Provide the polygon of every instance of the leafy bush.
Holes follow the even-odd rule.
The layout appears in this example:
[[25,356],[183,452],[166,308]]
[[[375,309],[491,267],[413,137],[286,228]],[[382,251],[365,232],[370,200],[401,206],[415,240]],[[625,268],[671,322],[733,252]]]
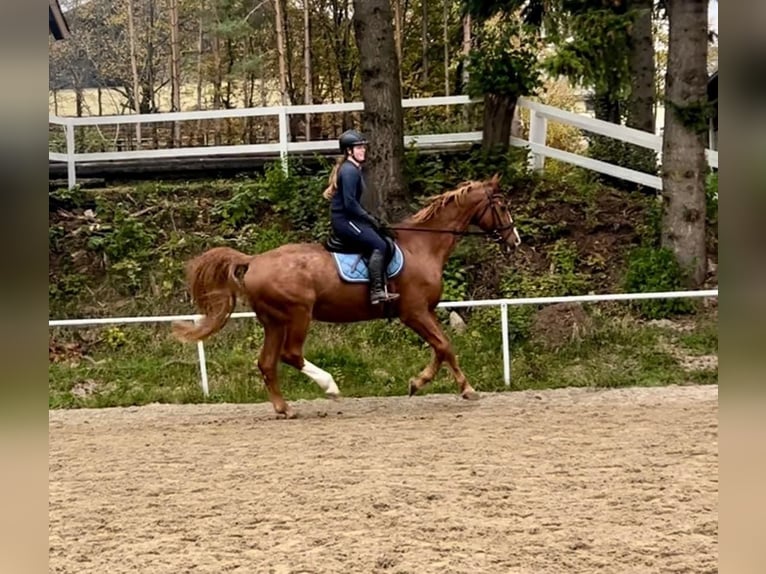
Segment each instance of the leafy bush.
[[[672,251],[666,248],[655,248],[647,246],[642,246],[633,250],[629,256],[624,283],[624,288],[629,292],[655,292],[676,291],[684,289],[684,277],[683,272]],[[674,314],[691,312],[694,306],[686,299],[658,299],[633,302],[633,306],[646,318],[655,319],[667,317]]]
[[516,97],[535,93],[542,84],[538,45],[534,31],[528,27],[510,19],[493,26],[486,26],[478,32],[479,49],[471,50],[469,58],[470,73],[468,87],[469,94],[474,98],[487,94],[505,95]]
[[441,299],[444,301],[460,301],[466,299],[468,286],[465,266],[459,259],[452,258],[448,260],[443,273],[443,290]]
[[551,264],[548,273],[534,275],[513,270],[503,276],[501,283],[501,289],[504,297],[535,297],[579,295],[586,291],[588,286],[588,276],[576,270],[578,254],[572,242],[566,239],[560,239],[554,245],[550,254]]

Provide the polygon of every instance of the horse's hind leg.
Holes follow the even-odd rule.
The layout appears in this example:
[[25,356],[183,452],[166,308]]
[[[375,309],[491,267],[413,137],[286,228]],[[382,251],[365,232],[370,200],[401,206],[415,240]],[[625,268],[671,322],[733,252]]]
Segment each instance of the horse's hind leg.
[[285,327],[280,323],[264,322],[264,343],[258,361],[258,366],[263,376],[270,400],[277,414],[289,418],[294,418],[295,414],[285,401],[280,390],[278,380],[278,365],[280,356],[285,340]]
[[461,396],[466,399],[474,400],[480,397],[468,382],[466,376],[460,368],[450,342],[444,333],[435,314],[430,311],[414,316],[402,317],[402,321],[422,337],[433,348],[433,357],[428,366],[416,377],[409,381],[409,392],[411,396],[416,393],[433,379],[444,361],[448,364],[457,382]]
[[327,372],[305,359],[303,349],[311,316],[310,311],[301,310],[295,312],[288,325],[285,343],[282,352],[282,361],[302,372],[316,382],[329,398],[336,398],[341,394],[331,374]]

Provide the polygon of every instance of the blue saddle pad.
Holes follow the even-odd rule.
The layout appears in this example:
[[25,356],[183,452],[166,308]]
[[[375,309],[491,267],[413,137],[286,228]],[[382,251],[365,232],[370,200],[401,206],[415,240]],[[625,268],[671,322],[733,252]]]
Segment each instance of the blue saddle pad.
[[[361,254],[335,253],[335,251],[332,255],[341,279],[348,282],[361,283],[369,282],[369,274],[367,265]],[[398,245],[395,245],[395,250],[394,255],[387,268],[387,278],[395,278],[401,271],[404,265],[404,256]]]

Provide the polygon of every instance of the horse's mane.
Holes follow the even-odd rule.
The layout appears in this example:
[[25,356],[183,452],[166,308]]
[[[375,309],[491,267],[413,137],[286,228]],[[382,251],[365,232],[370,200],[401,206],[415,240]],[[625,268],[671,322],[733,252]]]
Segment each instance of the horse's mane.
[[431,197],[426,200],[426,205],[411,217],[411,221],[417,223],[428,221],[441,209],[450,203],[453,202],[459,205],[466,196],[477,188],[486,188],[489,184],[496,188],[499,180],[497,175],[490,180],[482,181],[467,181],[460,184],[456,189]]

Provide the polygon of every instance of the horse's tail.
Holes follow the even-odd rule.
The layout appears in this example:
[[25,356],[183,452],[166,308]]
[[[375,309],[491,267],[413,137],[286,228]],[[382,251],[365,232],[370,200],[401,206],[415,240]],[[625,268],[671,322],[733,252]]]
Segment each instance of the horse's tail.
[[190,342],[200,341],[219,331],[226,323],[235,306],[237,294],[242,291],[241,278],[254,258],[229,247],[216,247],[203,253],[188,263],[186,270],[188,288],[197,307],[205,316],[197,323],[181,322],[173,322],[173,333],[180,340]]

